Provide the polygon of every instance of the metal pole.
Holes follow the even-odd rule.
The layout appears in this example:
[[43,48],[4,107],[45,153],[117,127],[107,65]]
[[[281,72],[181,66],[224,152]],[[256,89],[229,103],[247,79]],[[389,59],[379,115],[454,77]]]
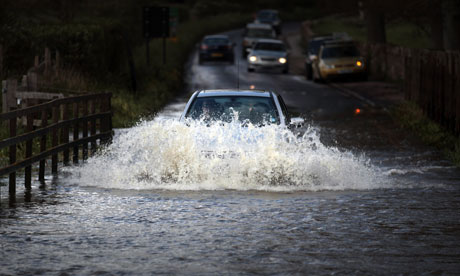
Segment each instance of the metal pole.
[[146,61],[148,68],[150,65],[150,54],[149,47],[150,49],[149,44],[150,40],[148,37],[146,40]]

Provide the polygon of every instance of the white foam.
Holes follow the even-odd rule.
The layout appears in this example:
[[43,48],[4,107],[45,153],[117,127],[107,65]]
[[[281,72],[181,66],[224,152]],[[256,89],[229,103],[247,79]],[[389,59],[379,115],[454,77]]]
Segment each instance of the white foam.
[[383,176],[372,166],[367,158],[331,147],[327,147],[321,143],[315,128],[309,127],[303,136],[297,136],[288,130],[277,126],[269,126],[258,128],[251,126],[243,127],[238,124],[228,124],[208,126],[198,123],[192,123],[188,126],[175,120],[166,119],[143,122],[116,136],[112,144],[98,155],[91,158],[84,165],[70,168],[71,180],[82,185],[122,189],[212,190],[232,189],[239,190],[290,191],[344,190],[351,189],[363,190],[385,187]]

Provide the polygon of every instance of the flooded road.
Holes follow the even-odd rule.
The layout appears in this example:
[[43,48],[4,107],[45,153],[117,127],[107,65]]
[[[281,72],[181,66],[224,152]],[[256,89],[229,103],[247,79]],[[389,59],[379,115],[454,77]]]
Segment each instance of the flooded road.
[[[91,159],[83,166],[68,168],[56,178],[48,176],[46,187],[33,186],[32,195],[26,195],[19,183],[16,203],[8,200],[6,187],[1,187],[0,232],[0,275],[90,275],[95,274],[122,275],[126,274],[147,275],[252,275],[256,274],[315,275],[343,274],[348,275],[457,275],[460,267],[460,171],[442,158],[439,152],[423,145],[413,136],[397,126],[382,108],[369,107],[366,103],[327,86],[306,81],[302,76],[286,75],[269,72],[246,73],[245,61],[241,60],[234,65],[210,62],[199,67],[193,55],[188,81],[192,90],[206,88],[232,88],[240,75],[239,88],[250,87],[272,89],[280,93],[291,109],[308,119],[302,135],[293,136],[276,128],[244,130],[234,126],[225,128],[194,126],[186,127],[176,122],[188,97],[171,104],[153,121],[142,122],[130,129],[118,131],[113,144],[101,155]],[[245,148],[232,158],[205,158],[198,154],[211,140],[224,152]],[[240,31],[229,33],[238,44]],[[364,111],[357,117],[353,111],[359,107]]]

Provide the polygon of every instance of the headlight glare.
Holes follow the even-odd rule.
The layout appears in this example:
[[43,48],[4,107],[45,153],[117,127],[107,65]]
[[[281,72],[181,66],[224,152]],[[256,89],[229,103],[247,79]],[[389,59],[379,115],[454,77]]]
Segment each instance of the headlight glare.
[[281,58],[280,57],[278,61],[282,64],[285,64],[287,62],[286,58],[282,57]]
[[255,56],[250,56],[249,59],[250,62],[254,62],[257,61],[257,57]]
[[356,60],[356,66],[361,67],[363,66],[363,62],[358,60],[357,62]]

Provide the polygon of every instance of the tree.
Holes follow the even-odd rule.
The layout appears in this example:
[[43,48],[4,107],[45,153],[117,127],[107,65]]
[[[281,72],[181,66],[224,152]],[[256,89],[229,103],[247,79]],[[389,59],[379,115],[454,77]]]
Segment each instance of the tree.
[[442,0],[442,14],[444,19],[443,22],[444,44],[446,50],[460,50],[460,1],[456,0]]
[[368,42],[386,43],[385,19],[384,11],[383,6],[379,0],[368,0],[365,4],[366,15],[367,27]]

